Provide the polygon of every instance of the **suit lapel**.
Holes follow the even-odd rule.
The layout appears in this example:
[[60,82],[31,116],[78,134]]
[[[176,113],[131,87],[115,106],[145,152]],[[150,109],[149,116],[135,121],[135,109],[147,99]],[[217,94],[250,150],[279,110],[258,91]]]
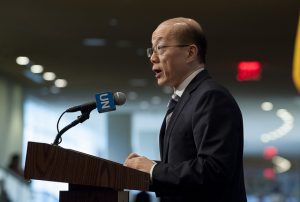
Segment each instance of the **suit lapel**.
[[169,145],[169,139],[172,133],[173,128],[177,119],[181,112],[184,106],[187,102],[189,100],[190,96],[189,94],[185,94],[185,96],[182,96],[177,104],[177,105],[174,110],[170,120],[168,124],[168,127],[165,133],[163,140],[163,158],[162,158],[164,162],[165,162],[167,158],[167,154]]
[[160,157],[162,161],[163,159],[163,150],[164,140],[163,142],[165,134],[166,120],[166,116],[165,116],[160,130],[159,141]]

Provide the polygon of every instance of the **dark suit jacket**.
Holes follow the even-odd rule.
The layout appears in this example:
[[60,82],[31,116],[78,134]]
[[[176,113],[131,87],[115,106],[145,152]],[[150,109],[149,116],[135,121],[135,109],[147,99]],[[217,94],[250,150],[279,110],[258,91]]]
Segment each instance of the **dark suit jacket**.
[[247,202],[244,184],[243,167],[243,125],[241,112],[236,102],[229,92],[223,87],[212,80],[205,69],[197,75],[186,88],[174,110],[166,133],[164,123],[161,129],[160,136],[160,147],[161,161],[154,167],[152,175],[152,184],[151,188],[163,202],[168,201],[177,202],[175,201],[224,202]]

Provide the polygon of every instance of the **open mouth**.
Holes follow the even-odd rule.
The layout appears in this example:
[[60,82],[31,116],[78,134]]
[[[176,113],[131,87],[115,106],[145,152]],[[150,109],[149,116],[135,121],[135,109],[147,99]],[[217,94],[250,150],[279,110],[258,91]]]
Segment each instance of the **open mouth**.
[[157,78],[161,77],[162,71],[159,69],[155,69],[153,70],[155,74],[155,77]]

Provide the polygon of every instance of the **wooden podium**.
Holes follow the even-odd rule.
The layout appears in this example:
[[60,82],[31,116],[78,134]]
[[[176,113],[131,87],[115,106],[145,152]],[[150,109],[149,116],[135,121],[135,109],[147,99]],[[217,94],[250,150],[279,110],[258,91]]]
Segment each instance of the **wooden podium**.
[[133,169],[126,167],[121,164],[70,149],[65,149],[61,147],[43,143],[28,142],[24,175],[25,179],[33,179],[69,183],[69,191],[60,191],[59,200],[61,202],[127,202],[129,197],[129,192],[123,189],[141,190],[145,191],[149,190],[150,177],[149,174]]

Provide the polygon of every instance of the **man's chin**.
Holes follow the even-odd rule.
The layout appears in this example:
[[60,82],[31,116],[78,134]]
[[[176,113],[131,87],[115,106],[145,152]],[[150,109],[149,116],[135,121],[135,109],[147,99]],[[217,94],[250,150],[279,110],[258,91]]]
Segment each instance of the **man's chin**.
[[165,82],[162,82],[158,80],[157,82],[158,86],[165,86],[166,85]]
[[157,81],[158,86],[162,87],[163,86],[173,87],[173,85],[166,81],[162,81],[158,80]]
[[157,82],[158,86],[166,86],[167,85],[167,81],[162,79],[157,79]]

